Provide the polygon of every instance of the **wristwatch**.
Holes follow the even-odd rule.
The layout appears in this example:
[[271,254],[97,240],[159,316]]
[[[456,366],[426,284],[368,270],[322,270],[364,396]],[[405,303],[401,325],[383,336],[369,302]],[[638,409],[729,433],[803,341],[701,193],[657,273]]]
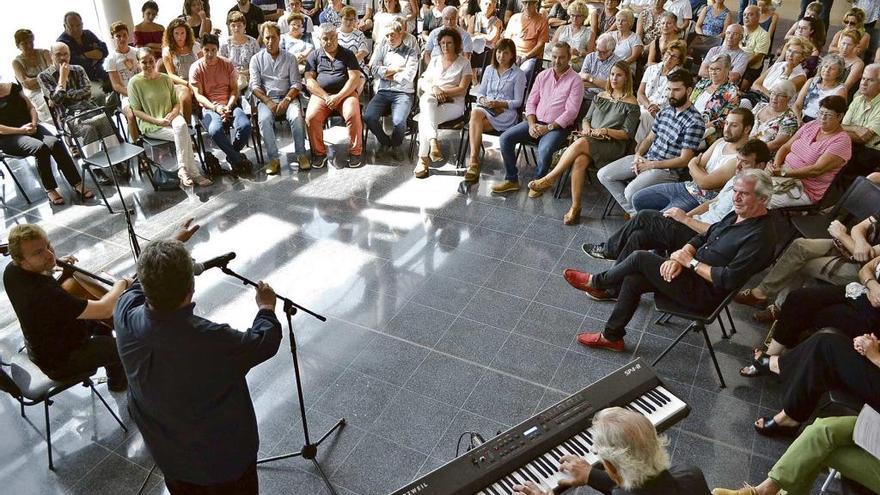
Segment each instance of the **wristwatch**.
[[548,124],[547,123],[546,129],[547,127],[548,132],[552,131],[556,128],[556,124],[552,122]]
[[694,258],[689,262],[688,267],[693,270],[696,270],[700,262],[695,258]]
[[786,177],[787,173],[786,169],[783,167],[782,167],[779,172],[779,175],[782,177]]
[[593,83],[594,79],[592,75],[589,75],[588,77],[588,81],[591,85]]

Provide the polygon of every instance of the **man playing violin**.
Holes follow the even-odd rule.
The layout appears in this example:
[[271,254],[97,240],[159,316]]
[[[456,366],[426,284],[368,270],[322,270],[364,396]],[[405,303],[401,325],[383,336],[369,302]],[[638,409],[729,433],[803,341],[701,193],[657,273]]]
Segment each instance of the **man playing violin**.
[[[115,282],[110,290],[96,300],[89,300],[69,294],[52,275],[58,258],[44,230],[34,223],[13,226],[8,235],[8,249],[13,261],[5,269],[3,279],[6,291],[20,324],[30,359],[51,379],[61,379],[101,367],[106,369],[109,390],[116,392],[125,390],[127,386],[126,377],[120,361],[111,327],[104,320],[110,319],[117,300],[131,283],[131,279],[123,278]],[[65,261],[76,262],[75,258],[66,256]]]

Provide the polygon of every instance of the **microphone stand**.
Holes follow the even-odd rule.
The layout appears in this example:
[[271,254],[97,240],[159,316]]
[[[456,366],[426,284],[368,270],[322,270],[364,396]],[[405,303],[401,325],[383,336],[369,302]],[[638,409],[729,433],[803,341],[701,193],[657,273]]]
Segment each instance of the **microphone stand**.
[[[335,431],[345,426],[346,421],[343,417],[329,430],[315,442],[312,442],[308,429],[303,390],[301,382],[301,376],[296,342],[291,319],[298,309],[323,322],[327,321],[325,317],[299,305],[286,297],[276,294],[276,298],[283,302],[283,309],[286,316],[288,332],[296,382],[296,386],[305,443],[299,451],[279,455],[258,460],[256,464],[261,464],[294,457],[301,457],[312,462],[326,485],[331,495],[337,495],[333,486],[316,458],[319,446]],[[225,264],[219,267],[223,273],[239,280],[244,284],[257,287],[256,283],[236,273]]]
[[105,155],[113,182],[121,203],[122,208],[128,234],[130,245],[135,261],[139,258],[140,253],[140,249],[138,241],[138,237],[134,229],[131,213],[124,199],[118,179],[115,171],[115,167],[112,163],[104,138],[100,137],[100,147]]

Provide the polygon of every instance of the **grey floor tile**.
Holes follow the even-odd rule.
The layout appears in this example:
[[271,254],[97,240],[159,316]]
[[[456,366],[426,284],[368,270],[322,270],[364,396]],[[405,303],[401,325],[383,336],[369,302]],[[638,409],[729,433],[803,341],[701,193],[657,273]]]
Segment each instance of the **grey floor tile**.
[[758,414],[758,407],[737,399],[704,391],[695,387],[691,393],[688,402],[692,409],[690,415],[681,425],[682,429],[708,438],[712,438],[735,447],[746,451],[752,448],[753,436],[752,423]]
[[[693,383],[698,366],[702,350],[684,343],[679,343],[653,368],[658,375],[672,378],[690,385]],[[674,341],[645,333],[640,340],[636,355],[652,362]]]
[[527,307],[528,300],[483,287],[477,292],[462,312],[461,316],[506,330],[510,330],[514,328]]
[[339,414],[347,419],[348,423],[363,428],[368,428],[381,413],[385,405],[398,391],[399,387],[353,371],[348,371],[341,376],[327,391],[315,405],[316,409],[327,414]]
[[455,318],[454,315],[412,302],[401,309],[399,313],[381,330],[388,334],[423,345],[432,346],[437,342]]
[[544,272],[523,266],[507,262],[502,262],[498,266],[490,278],[486,281],[485,285],[490,288],[529,300],[533,298],[542,285],[548,274]]
[[535,302],[531,302],[517,325],[513,331],[518,334],[525,335],[544,342],[561,347],[568,347],[574,339],[577,333],[581,331],[581,326],[584,320],[583,315]]
[[504,259],[505,255],[510,251],[517,237],[504,233],[480,227],[468,226],[462,236],[462,240],[459,245],[461,249],[471,252],[488,256],[499,259]]
[[373,434],[383,437],[403,446],[426,454],[430,453],[455,416],[457,409],[447,404],[439,402],[417,393],[404,389],[390,401],[382,414],[372,426],[370,430]]
[[436,350],[479,363],[486,364],[490,363],[495,355],[504,343],[509,333],[508,331],[465,318],[459,316],[435,346]]
[[516,424],[529,417],[539,401],[544,389],[541,387],[507,375],[489,371],[482,378],[465,404],[463,408],[478,415],[492,419],[503,424]]
[[587,355],[570,351],[566,351],[557,371],[549,385],[554,388],[570,394],[574,393],[617,370],[621,367],[595,355],[602,351],[593,351],[593,355]]
[[395,338],[380,335],[367,345],[349,367],[352,370],[401,386],[431,351]]
[[[343,486],[365,495],[382,495],[393,491],[407,484],[415,475],[427,456],[390,442],[378,436],[367,434],[339,468],[333,474],[333,478]],[[386,462],[393,458],[396,462]]]
[[440,310],[455,315],[459,314],[477,291],[478,286],[439,275],[432,275],[425,283],[413,296],[412,302]]
[[511,334],[492,362],[491,367],[529,381],[545,385],[549,384],[566,353],[565,349],[540,342],[533,339],[515,334]]
[[710,488],[717,487],[740,488],[749,475],[749,461],[750,455],[745,451],[732,448],[721,443],[708,440],[691,435],[685,430],[679,436],[672,461],[673,463],[699,467],[703,472]]
[[577,228],[568,227],[563,224],[561,220],[537,217],[529,226],[523,234],[523,237],[553,244],[564,247],[568,247],[577,232]]
[[534,215],[521,212],[512,209],[500,207],[496,207],[481,221],[480,226],[490,229],[511,234],[517,236],[521,236],[534,219]]
[[112,453],[102,461],[79,482],[70,491],[75,494],[80,493],[85,494],[104,493],[135,494],[141,484],[147,476],[149,471]]
[[484,372],[483,368],[462,361],[433,351],[423,362],[404,385],[405,388],[459,408],[471,393],[480,378]]
[[503,431],[507,430],[510,426],[465,410],[459,410],[452,423],[438,443],[431,456],[444,462],[449,462],[466,451],[467,447],[467,437],[460,439],[465,432],[473,432],[479,434],[487,442]]
[[499,263],[497,259],[466,251],[462,249],[455,249],[445,257],[435,269],[434,273],[447,277],[477,285],[481,285],[492,275]]
[[554,273],[549,276],[539,291],[535,299],[537,302],[583,315],[587,314],[592,302],[583,292],[573,288],[567,283],[561,274]]
[[523,238],[519,238],[511,250],[502,259],[506,261],[547,272],[551,272],[564,251],[564,247],[537,240]]

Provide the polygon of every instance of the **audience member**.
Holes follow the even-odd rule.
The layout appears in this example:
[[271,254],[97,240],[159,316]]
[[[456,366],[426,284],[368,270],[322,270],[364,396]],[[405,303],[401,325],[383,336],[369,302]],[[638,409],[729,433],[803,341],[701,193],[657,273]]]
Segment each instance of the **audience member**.
[[691,74],[681,69],[668,75],[669,105],[658,113],[650,134],[638,144],[635,155],[627,156],[613,162],[598,171],[598,179],[627,214],[636,213],[630,202],[635,193],[648,186],[661,183],[678,181],[691,158],[695,155],[705,132],[705,126],[701,115],[693,106],[688,97],[694,87]]
[[419,88],[420,93],[418,126],[419,146],[418,154],[419,162],[414,171],[415,177],[420,179],[428,176],[430,163],[444,160],[438,141],[438,128],[440,124],[461,117],[465,109],[465,98],[473,80],[472,72],[469,61],[462,56],[461,41],[458,30],[451,28],[442,28],[436,38],[441,50],[441,56],[432,58],[421,78]]
[[501,134],[519,122],[519,111],[522,107],[527,83],[525,73],[514,64],[516,56],[515,46],[510,39],[504,38],[498,44],[494,51],[494,56],[491,63],[484,71],[477,93],[477,105],[472,108],[469,122],[470,156],[464,179],[468,182],[475,182],[479,180],[480,168],[480,152],[482,145],[482,133],[491,130]]
[[314,46],[304,38],[304,22],[309,18],[299,13],[293,13],[288,18],[289,31],[282,36],[281,46],[282,50],[287,51],[296,58],[298,64],[304,64],[308,57],[314,50]]
[[355,9],[357,18],[356,29],[360,31],[366,35],[370,34],[373,28],[373,20],[375,0],[349,0],[348,4]]
[[357,28],[358,20],[356,10],[352,7],[344,7],[342,11],[342,23],[337,32],[339,45],[355,54],[355,56],[360,64],[364,64],[370,54],[364,33]]
[[252,4],[250,0],[236,0],[236,4],[229,10],[228,15],[234,12],[238,12],[244,15],[245,19],[245,33],[249,36],[255,39],[259,37],[259,26],[266,21],[264,13],[260,8]]
[[319,16],[319,20],[320,24],[329,23],[336,27],[337,29],[341,27],[342,23],[342,10],[345,6],[342,0],[329,0],[326,6]]
[[731,63],[731,67],[729,71],[729,79],[731,83],[738,84],[747,72],[750,56],[740,48],[740,44],[743,37],[743,27],[737,24],[734,24],[726,28],[723,43],[710,49],[703,60],[698,71],[698,75],[703,78],[709,78],[709,73],[708,69],[710,61],[714,60],[721,55],[727,55],[730,59]]
[[651,65],[646,68],[637,94],[637,98],[641,107],[639,127],[635,135],[635,142],[641,142],[650,132],[656,116],[662,109],[668,105],[668,82],[667,75],[681,68],[686,59],[687,48],[683,41],[676,41],[666,45],[663,56],[662,63]]
[[305,70],[306,86],[311,94],[306,111],[306,123],[312,156],[312,168],[323,168],[329,161],[336,160],[331,148],[328,156],[328,149],[323,141],[323,126],[332,113],[337,112],[342,114],[348,130],[349,144],[348,167],[357,168],[364,164],[362,156],[362,123],[358,91],[362,86],[361,73],[357,59],[353,53],[338,44],[336,27],[331,24],[322,24],[320,28],[320,48],[315,49],[308,57]]
[[70,64],[82,67],[89,79],[92,97],[98,105],[105,105],[105,89],[109,91],[109,78],[104,68],[104,61],[108,54],[107,45],[89,30],[84,30],[81,16],[76,12],[71,11],[64,14],[64,31],[56,40],[67,45],[70,50]]
[[[660,20],[664,12],[666,12],[664,7],[666,0],[655,0],[649,2],[648,6],[640,11],[637,22],[636,33],[642,39],[645,46],[653,46],[655,39],[661,34]],[[677,19],[674,19],[672,24],[677,27]]]
[[693,18],[692,8],[689,0],[667,0],[664,9],[669,12],[675,14],[677,21],[677,26],[679,30],[685,29]]
[[786,79],[792,82],[798,90],[803,86],[808,76],[801,64],[808,53],[813,49],[809,42],[799,37],[794,37],[787,41],[783,50],[784,58],[777,61],[760,75],[751,86],[751,90],[743,94],[742,98],[744,106],[751,108],[755,105],[769,100],[769,92],[768,87],[772,87],[775,82],[782,79]]
[[236,71],[239,89],[243,91],[248,88],[250,60],[261,49],[255,38],[245,33],[246,25],[246,18],[241,12],[233,11],[228,14],[227,21],[229,36],[222,40],[220,47],[219,55],[229,60],[233,65]]
[[178,99],[181,103],[184,118],[188,123],[191,119],[193,94],[189,81],[190,68],[202,55],[202,48],[200,43],[195,39],[193,31],[184,19],[177,18],[171,21],[166,29],[163,39],[163,45],[162,60],[165,70],[175,84],[175,89]]
[[171,77],[158,71],[157,61],[150,47],[143,47],[136,52],[141,72],[131,77],[127,85],[130,107],[137,119],[137,123],[140,133],[147,137],[174,142],[178,168],[177,172],[182,184],[186,187],[211,185],[212,181],[203,175],[193,156],[193,147],[188,125],[182,114],[182,106],[179,100]]
[[[400,2],[400,0],[380,0],[381,6],[380,11],[374,18],[374,26],[372,34],[374,40],[377,44],[386,38],[387,28],[393,20],[399,18],[407,22],[407,14],[403,13]],[[406,31],[409,32],[409,26]]]
[[616,16],[619,10],[620,0],[604,0],[604,8],[600,9],[598,8],[593,10],[591,14],[590,26],[597,26],[597,31],[600,33],[609,33],[616,29]]
[[[310,43],[312,42],[313,23],[312,18],[305,14],[302,0],[287,0],[288,4],[288,8],[278,20],[277,23],[282,34],[282,40],[290,31],[290,17],[295,14],[300,14],[302,18],[302,24],[303,28],[301,38]],[[284,49],[284,45],[282,42],[282,49]]]
[[642,41],[633,30],[635,26],[635,19],[634,15],[630,9],[621,9],[616,16],[616,29],[610,33],[615,40],[615,55],[629,64],[632,69],[634,75],[636,62],[642,57],[643,49]]
[[780,16],[778,12],[776,12],[776,6],[773,0],[757,0],[756,4],[759,8],[759,23],[763,29],[767,32],[771,40],[774,39],[776,30]]
[[[363,121],[376,137],[379,144],[378,156],[392,154],[391,158],[401,162],[403,158],[403,142],[407,128],[407,122],[414,99],[416,76],[418,72],[419,55],[417,50],[403,43],[403,39],[407,35],[405,19],[399,18],[393,21],[386,32],[386,42],[379,46],[374,53],[374,61],[371,65],[372,75],[377,82],[377,90],[364,111]],[[381,118],[390,112],[393,130],[390,137],[384,130]]]
[[774,175],[774,195],[771,201],[771,208],[811,205],[821,200],[836,175],[851,158],[852,148],[850,137],[841,125],[846,109],[846,101],[842,96],[827,96],[820,103],[819,118],[815,121],[805,124],[777,151],[774,163],[768,170]]
[[856,55],[860,57],[866,52],[870,43],[871,35],[867,31],[865,27],[865,13],[861,8],[853,7],[844,14],[841,25],[843,29],[836,32],[831,41],[828,52],[837,52],[839,49],[839,40],[841,35],[846,31],[852,30],[858,32],[860,37],[856,44],[855,51]]
[[[519,190],[516,147],[525,142],[537,142],[537,163],[536,178],[541,178],[548,172],[554,153],[565,146],[567,137],[576,121],[584,92],[583,85],[579,77],[570,67],[570,48],[566,43],[561,42],[552,48],[552,66],[538,74],[529,95],[526,106],[526,120],[506,130],[500,137],[500,150],[506,171],[504,181],[492,187],[493,193],[505,193]],[[529,196],[537,197],[531,190]]]
[[588,13],[588,8],[586,3],[581,0],[575,0],[568,4],[568,12],[571,22],[560,26],[555,32],[551,41],[551,47],[559,42],[565,42],[570,45],[572,52],[572,68],[578,72],[581,70],[583,58],[590,52],[592,52],[594,47],[596,34],[594,30],[584,24]]
[[549,26],[547,18],[538,12],[538,0],[522,0],[524,7],[523,12],[513,15],[507,24],[504,37],[513,40],[517,50],[517,62],[521,69],[529,76],[540,69],[540,63],[545,50],[545,45],[549,40]]
[[844,82],[845,70],[843,58],[834,53],[829,53],[822,58],[817,76],[808,79],[802,88],[794,105],[794,112],[800,116],[801,121],[805,123],[817,119],[819,110],[819,103],[825,96],[836,95],[846,98],[847,92]]
[[842,121],[843,127],[854,145],[852,149],[852,158],[845,171],[847,175],[866,175],[877,170],[880,159],[880,97],[880,64],[871,64],[865,68],[858,91],[850,104]]
[[[240,152],[247,143],[251,133],[251,124],[248,114],[237,104],[240,93],[236,71],[232,63],[226,58],[219,56],[219,38],[213,34],[206,34],[201,37],[203,57],[191,65],[189,76],[189,81],[197,101],[203,109],[202,124],[214,142],[224,153],[228,162],[236,174],[248,174],[252,172],[252,163]],[[231,124],[232,142],[223,129]]]
[[44,98],[56,106],[64,117],[70,116],[76,113],[93,109],[97,106],[92,102],[92,87],[88,76],[82,67],[71,63],[70,58],[70,50],[64,42],[56,42],[51,47],[52,64],[38,75],[38,79]]
[[18,29],[14,35],[15,45],[22,52],[13,59],[12,64],[15,77],[21,86],[23,94],[30,100],[37,112],[40,122],[52,123],[52,118],[46,101],[40,89],[38,78],[39,73],[47,69],[51,64],[51,56],[49,50],[34,48],[34,34],[28,29]]
[[790,139],[799,128],[798,119],[792,108],[791,103],[797,92],[793,83],[786,79],[780,79],[770,89],[770,99],[768,103],[763,102],[758,104],[754,109],[755,123],[751,135],[767,143],[769,149],[774,153]]
[[709,50],[714,47],[720,45],[727,28],[734,23],[734,16],[724,4],[724,0],[715,0],[700,10],[694,28],[694,33],[693,38],[689,42],[691,51],[698,59],[702,59]]
[[112,90],[119,96],[121,110],[127,120],[129,139],[133,142],[137,140],[138,134],[137,124],[134,115],[129,107],[127,87],[130,79],[140,71],[136,51],[128,45],[129,33],[128,26],[121,22],[114,22],[110,27],[110,33],[114,42],[113,52],[104,60],[104,70],[108,73]]
[[252,4],[256,6],[262,10],[266,21],[276,23],[284,12],[285,6],[284,0],[252,0]]
[[794,24],[794,35],[787,35],[785,39],[786,44],[782,46],[777,54],[780,59],[786,56],[787,42],[794,38],[801,38],[810,42],[810,48],[805,51],[804,58],[802,65],[808,77],[812,77],[818,65],[821,50],[825,43],[825,28],[819,19],[808,17],[801,19]]
[[571,20],[568,14],[568,7],[572,0],[558,0],[549,7],[543,2],[539,9],[540,13],[547,17],[550,28],[554,30],[564,25],[569,24]]
[[504,31],[504,24],[498,16],[497,0],[480,0],[480,10],[476,14],[473,26],[473,32],[469,32],[475,42],[478,38],[484,40],[486,51],[494,48],[501,39]]
[[[185,22],[193,32],[194,39],[200,39],[203,34],[208,34],[212,32],[212,22],[210,18],[209,10],[206,3],[201,0],[184,0],[183,9],[183,15]],[[182,77],[187,77],[187,74],[183,74]]]
[[261,26],[261,35],[265,48],[251,58],[249,66],[249,87],[257,103],[258,124],[265,146],[265,153],[269,161],[265,172],[270,175],[277,175],[280,170],[279,151],[273,123],[279,118],[284,118],[290,128],[299,170],[308,170],[310,165],[305,146],[305,129],[299,97],[301,86],[301,76],[296,58],[290,53],[280,49],[280,30],[275,22],[268,21]]
[[705,125],[704,139],[708,145],[713,143],[721,133],[723,129],[726,115],[733,109],[738,107],[740,95],[737,86],[729,81],[730,59],[727,55],[721,54],[711,60],[708,69],[709,77],[698,82],[690,97],[694,106],[702,115]]
[[595,98],[584,119],[580,136],[565,151],[552,171],[545,176],[529,183],[530,195],[538,195],[549,188],[571,167],[571,180],[572,206],[562,219],[567,226],[579,223],[580,219],[583,186],[586,180],[587,168],[592,163],[597,170],[624,155],[638,126],[640,111],[637,100],[633,94],[633,84],[631,71],[628,64],[621,60],[612,67],[605,90]]
[[589,102],[607,86],[607,82],[611,69],[617,62],[621,60],[616,54],[616,39],[609,33],[604,33],[597,38],[596,45],[596,51],[589,53],[585,58],[579,76],[582,81],[585,89],[584,96]]
[[427,10],[423,11],[422,20],[422,25],[421,34],[424,40],[427,40],[431,32],[436,29],[443,26],[443,11],[447,5],[446,0],[434,0],[427,5]]
[[844,30],[840,35],[838,39],[838,52],[843,59],[845,69],[843,75],[844,76],[847,95],[851,94],[856,90],[866,63],[862,59],[856,52],[856,47],[861,35],[856,30]]
[[162,43],[165,27],[155,22],[159,9],[158,4],[152,0],[148,0],[141,6],[142,17],[142,21],[134,26],[133,33],[133,38],[134,46],[138,48],[145,47],[151,48],[154,52],[155,58],[160,59],[162,50]]
[[467,31],[458,26],[458,9],[452,6],[448,6],[444,8],[442,16],[443,24],[439,27],[432,30],[424,46],[424,60],[426,64],[433,58],[439,58],[442,53],[439,43],[438,37],[444,28],[455,29],[459,34],[462,41],[462,56],[469,60],[473,51],[473,43],[471,38]]
[[675,14],[667,11],[658,17],[656,33],[649,45],[647,63],[649,65],[660,63],[662,54],[669,43],[681,40],[681,36],[677,24]]

